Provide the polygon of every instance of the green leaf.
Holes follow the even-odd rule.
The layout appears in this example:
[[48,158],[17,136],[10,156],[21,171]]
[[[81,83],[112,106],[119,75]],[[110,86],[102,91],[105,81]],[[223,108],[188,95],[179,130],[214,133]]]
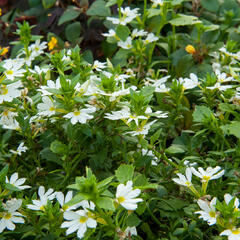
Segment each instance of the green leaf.
[[101,0],[96,0],[98,1],[93,2],[90,7],[87,11],[86,14],[90,16],[97,16],[106,17],[111,15],[111,13],[109,7],[107,7],[105,1]]
[[185,151],[182,146],[177,144],[174,144],[170,146],[170,147],[165,150],[166,153],[170,155],[180,154],[185,153]]
[[49,9],[50,8],[55,4],[56,0],[42,0],[42,4],[45,9]]
[[185,232],[185,229],[183,228],[178,228],[173,232],[173,236],[174,234],[176,236],[181,234]]
[[160,129],[154,133],[150,138],[150,144],[152,145],[158,140],[160,135],[162,131],[162,129]]
[[123,41],[125,41],[129,35],[130,33],[130,31],[128,27],[127,26],[119,25],[118,26],[116,30],[116,33],[119,38]]
[[201,0],[201,2],[200,2],[203,8],[204,8],[209,11],[217,13],[216,12],[218,11],[220,4],[219,6],[219,1],[217,0]]
[[155,16],[159,16],[161,14],[162,10],[160,9],[151,8],[147,10],[149,11],[147,12],[148,14],[148,18],[154,17]]
[[78,9],[77,11],[78,8],[71,6],[69,6],[64,12],[60,18],[59,17],[58,25],[60,25],[64,23],[72,20],[77,18],[80,14],[81,13]]
[[221,129],[227,134],[233,135],[238,138],[240,138],[240,122],[233,122],[230,124],[226,124],[228,125],[221,126]]
[[73,42],[73,43],[77,41],[76,40],[80,37],[81,30],[81,26],[80,22],[75,22],[70,24],[66,27],[65,31],[65,35],[68,41]]
[[5,188],[11,191],[22,191],[20,189],[11,184],[7,183],[6,183],[5,187],[7,187]]
[[106,7],[109,7],[114,5],[117,4],[118,0],[108,0],[107,4],[106,2]]
[[62,154],[66,154],[68,150],[68,149],[67,145],[64,144],[57,140],[55,140],[55,141],[51,143],[50,148],[50,149],[53,153]]
[[211,116],[213,116],[212,112],[208,107],[204,106],[196,106],[195,110],[193,114],[193,120],[196,122],[200,122],[202,123],[206,121],[206,120],[211,118]]
[[138,226],[141,222],[141,221],[137,216],[136,214],[132,213],[133,214],[129,215],[126,221],[127,226],[131,227]]
[[113,199],[108,197],[99,197],[96,202],[97,205],[101,208],[107,210],[114,211],[115,209]]
[[185,15],[181,14],[177,14],[176,18],[173,19],[169,21],[172,25],[177,26],[193,25],[198,23],[202,23],[201,22],[197,17],[193,16]]
[[9,166],[10,165],[6,165],[0,172],[0,182],[5,182],[5,178],[7,174]]
[[107,185],[111,182],[114,177],[113,175],[112,177],[110,177],[106,179],[105,179],[97,184],[98,189],[99,189]]
[[134,167],[131,165],[121,165],[115,172],[115,174],[117,178],[117,179],[120,183],[124,183],[130,180],[132,180],[134,172]]

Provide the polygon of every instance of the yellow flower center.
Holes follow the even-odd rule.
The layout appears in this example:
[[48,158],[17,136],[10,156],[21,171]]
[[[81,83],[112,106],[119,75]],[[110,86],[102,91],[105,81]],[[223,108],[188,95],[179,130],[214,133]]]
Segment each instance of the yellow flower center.
[[81,216],[79,220],[80,223],[85,223],[87,221],[87,217],[83,216]]
[[46,208],[42,205],[40,208],[40,210],[44,211],[45,209]]
[[121,197],[117,198],[117,199],[119,203],[123,203],[125,200],[125,198],[124,197]]
[[235,236],[236,235],[240,234],[240,229],[235,229],[237,230],[232,230],[232,232]]
[[1,86],[0,90],[0,94],[5,95],[8,93],[8,90],[6,85],[2,85],[4,86]]
[[8,75],[12,75],[13,73],[13,71],[11,70],[7,70],[6,73]]
[[77,112],[74,112],[75,117],[76,116],[80,115],[80,111],[75,111]]
[[6,213],[3,218],[7,220],[8,220],[12,217],[11,213]]
[[191,186],[191,182],[187,181],[185,184],[188,186]]
[[54,107],[50,107],[49,110],[50,111],[55,111],[55,108]]
[[70,207],[67,205],[65,205],[62,207],[63,211],[65,211]]
[[203,176],[203,180],[208,181],[209,181],[211,177],[209,176]]
[[217,214],[213,211],[210,211],[209,214],[210,217],[214,218],[216,215]]

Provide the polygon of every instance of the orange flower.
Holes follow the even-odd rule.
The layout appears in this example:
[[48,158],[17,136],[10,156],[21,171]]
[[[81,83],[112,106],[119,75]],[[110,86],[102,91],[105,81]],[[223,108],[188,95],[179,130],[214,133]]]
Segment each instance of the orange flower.
[[1,56],[5,55],[8,51],[9,47],[7,47],[1,48],[0,46],[0,54]]
[[54,49],[54,48],[57,44],[58,40],[57,42],[57,38],[53,37],[51,37],[51,39],[48,43],[48,49],[50,50]]
[[196,52],[196,48],[195,50],[194,46],[190,45],[187,45],[185,49],[189,54],[195,54]]
[[2,14],[2,9],[0,7],[0,17]]

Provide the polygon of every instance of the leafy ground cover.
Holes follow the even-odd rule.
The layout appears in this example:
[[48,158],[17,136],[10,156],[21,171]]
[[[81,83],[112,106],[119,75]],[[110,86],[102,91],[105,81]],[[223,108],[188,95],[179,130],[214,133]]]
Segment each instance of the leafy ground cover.
[[[230,0],[221,1],[215,0],[190,1],[180,0],[124,1],[118,0],[86,2],[82,1],[29,0],[26,6],[9,4],[10,1],[0,1],[5,6],[1,11],[2,40],[0,54],[0,167],[0,240],[13,239],[39,239],[43,240],[66,239],[159,239],[163,240],[204,239],[240,240],[239,176],[240,150],[240,139],[239,32],[240,6],[238,1]],[[90,27],[100,38],[88,42],[87,33]]]

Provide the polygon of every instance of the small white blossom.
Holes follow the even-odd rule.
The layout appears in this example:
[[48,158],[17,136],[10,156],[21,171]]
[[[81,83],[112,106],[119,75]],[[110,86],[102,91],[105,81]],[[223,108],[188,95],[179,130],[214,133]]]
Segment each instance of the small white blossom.
[[190,78],[183,78],[185,79],[181,78],[179,79],[179,83],[182,84],[184,89],[192,89],[198,86],[199,85],[198,81],[198,77],[195,74],[191,73],[190,76]]
[[5,228],[12,231],[15,229],[15,224],[13,223],[24,223],[24,219],[22,217],[23,215],[16,211],[21,207],[22,201],[21,199],[11,199],[6,202],[6,204],[3,203],[3,206],[4,212],[1,212],[0,218],[0,233],[2,233]]
[[20,156],[22,152],[26,152],[27,148],[28,149],[25,145],[24,147],[24,142],[20,143],[20,144],[15,152],[15,150],[11,150],[9,151]]
[[149,34],[148,34],[146,39],[142,42],[144,42],[144,44],[148,44],[152,42],[157,41],[159,38],[152,33],[151,33]]
[[192,182],[191,181],[192,177],[192,173],[191,168],[187,167],[186,170],[186,176],[182,175],[184,174],[178,173],[177,174],[179,178],[173,178],[173,181],[180,185],[182,185],[188,187],[192,186]]
[[45,188],[42,186],[40,186],[38,190],[38,193],[40,200],[32,200],[33,204],[31,204],[27,205],[28,208],[32,210],[37,210],[45,211],[45,207],[47,204],[48,200],[50,200],[50,201],[54,199],[56,194],[52,188],[48,189],[47,193],[46,191],[45,193]]
[[16,187],[21,190],[28,189],[26,188],[31,188],[30,186],[26,185],[22,185],[26,180],[26,178],[22,178],[18,179],[18,173],[16,172],[12,174],[10,178],[10,182],[7,176],[6,175],[6,179],[5,182],[10,184]]
[[76,204],[69,206],[67,203],[72,199],[73,195],[73,191],[68,191],[65,197],[63,196],[65,195],[61,192],[56,192],[56,198],[62,208],[61,210],[64,211],[62,212],[74,210],[80,206],[80,204]]
[[[224,197],[224,199],[227,205],[230,203],[230,202],[234,197],[229,194],[225,194]],[[236,196],[234,202],[234,207],[235,207],[234,211],[240,211],[239,206],[239,200]]]
[[136,210],[137,208],[137,203],[144,201],[140,198],[136,198],[141,192],[141,190],[139,189],[135,189],[134,191],[132,187],[133,183],[132,181],[128,181],[126,185],[122,184],[119,184],[117,188],[116,197],[116,199],[117,203],[118,203],[126,209],[129,210]]
[[228,236],[228,240],[240,240],[240,228],[236,228],[236,227],[234,228],[225,230],[219,234],[221,235],[219,236]]
[[102,70],[102,69],[106,68],[106,64],[108,63],[104,62],[104,63],[97,61],[99,60],[95,60],[92,67],[93,69],[97,69],[96,70],[101,72]]
[[108,33],[103,33],[102,35],[106,37],[116,37],[116,32],[112,29],[110,29]]
[[199,206],[202,210],[200,211],[195,212],[196,214],[200,214],[199,218],[201,218],[205,221],[207,221],[209,225],[211,225],[216,224],[217,216],[215,205],[216,205],[217,198],[214,197],[209,204],[208,202],[200,199],[197,202]]
[[38,112],[39,110],[38,114],[41,116],[49,116],[49,117],[55,114],[56,113],[56,109],[54,103],[49,97],[45,96],[43,96],[42,99],[43,102],[38,104],[37,106]]
[[63,116],[65,118],[71,119],[71,123],[74,124],[76,124],[78,122],[84,124],[89,120],[93,118],[93,115],[89,115],[95,112],[96,110],[96,108],[94,107],[88,107],[90,108],[80,109],[76,111],[72,112],[71,112]]
[[71,211],[68,211],[64,212],[64,219],[68,220],[64,222],[63,222],[61,226],[61,228],[68,228],[66,232],[66,235],[72,234],[73,232],[77,231],[77,235],[80,239],[84,237],[84,235],[87,230],[87,228],[96,228],[97,224],[97,222],[94,218],[94,214],[86,209],[89,209],[94,210],[95,206],[92,202],[91,202],[87,204],[86,202],[82,204],[87,207],[83,209],[85,210],[79,210],[75,212]]
[[124,49],[131,49],[133,47],[132,42],[132,38],[131,37],[127,37],[126,41],[120,41],[118,42],[118,46]]
[[0,85],[0,104],[4,102],[12,102],[14,98],[20,97],[21,95],[21,90],[18,89],[21,87],[22,87],[22,85],[21,81],[18,81],[7,85],[1,84]]
[[163,6],[164,0],[151,0],[153,3],[152,7],[154,8],[158,6],[159,4],[159,6]]
[[219,170],[222,168],[218,166],[214,168],[210,167],[209,166],[206,170],[206,171],[202,169],[204,168],[199,167],[198,170],[198,172],[195,168],[191,167],[192,173],[196,176],[202,179],[202,182],[209,182],[207,181],[217,179],[223,176],[225,171],[223,170],[219,172]]
[[135,37],[140,37],[148,35],[147,34],[147,32],[143,30],[134,29],[131,34],[132,39],[137,38]]

